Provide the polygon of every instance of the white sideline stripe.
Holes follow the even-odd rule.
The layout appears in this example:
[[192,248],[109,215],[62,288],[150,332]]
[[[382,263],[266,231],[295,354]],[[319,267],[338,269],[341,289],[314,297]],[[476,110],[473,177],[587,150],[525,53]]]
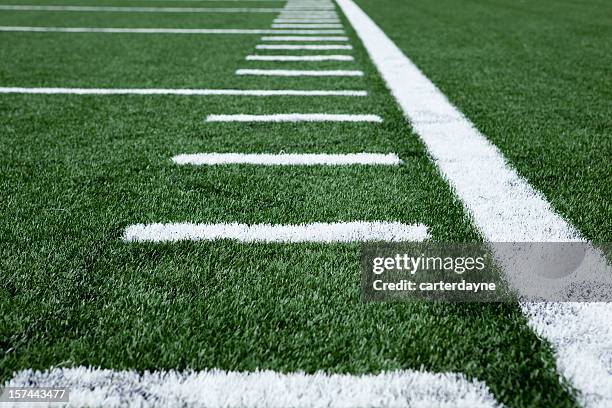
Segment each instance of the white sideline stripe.
[[363,72],[358,70],[293,70],[271,69],[238,69],[235,74],[238,75],[273,76],[289,76],[291,77],[306,76],[363,76]]
[[283,10],[279,8],[219,8],[212,7],[208,8],[200,7],[133,7],[111,6],[81,6],[29,5],[0,5],[0,10],[15,11],[48,11],[71,12],[137,12],[160,13],[277,13]]
[[382,122],[382,118],[376,115],[366,114],[305,114],[292,113],[288,114],[256,115],[240,114],[218,115],[209,115],[206,119],[207,122]]
[[[307,42],[311,41],[334,42],[345,42],[349,40],[348,37],[342,36],[289,36],[266,36],[261,38],[261,41],[275,41],[279,42],[284,41],[303,41]],[[344,33],[344,31],[341,32]]]
[[148,34],[344,34],[344,30],[300,30],[294,29],[290,30],[280,29],[193,29],[171,28],[109,28],[87,27],[40,27],[18,26],[0,26],[0,32],[48,32],[71,33],[125,33]]
[[338,165],[379,165],[396,166],[402,163],[401,159],[395,154],[360,153],[344,154],[256,154],[234,153],[199,153],[195,154],[183,154],[172,157],[174,163],[181,165],[207,165],[240,164],[265,165],[269,166],[282,165],[300,166],[325,165],[337,166]]
[[[302,372],[282,373],[271,371],[239,372],[224,371],[215,369],[207,371],[146,371],[142,374],[135,371],[121,371],[84,367],[71,368],[55,368],[44,371],[25,370],[16,373],[14,377],[6,383],[6,387],[66,387],[70,389],[70,400],[67,407],[108,407],[131,406],[144,408],[157,407],[196,407],[219,408],[233,407],[250,408],[290,407],[295,408],[383,407],[446,407],[495,408],[500,406],[485,383],[474,379],[470,380],[460,373],[432,373],[423,371],[409,370],[362,375],[314,373],[308,374]],[[15,402],[15,407],[19,408],[20,404]]]
[[187,240],[219,240],[223,239],[234,240],[241,242],[290,243],[317,242],[321,243],[379,241],[399,242],[406,241],[421,241],[429,238],[427,227],[421,224],[408,225],[397,222],[358,222],[318,223],[295,225],[287,225],[224,223],[214,224],[174,223],[137,224],[128,226],[125,230],[123,240],[130,242],[173,242]]
[[217,95],[240,96],[367,96],[367,91],[359,90],[250,90],[228,89],[116,89],[82,88],[33,88],[11,87],[0,87],[0,94],[62,94],[85,95],[158,95],[213,96]]
[[257,44],[256,49],[263,50],[269,49],[270,50],[351,50],[353,46],[349,45],[319,45],[305,44],[297,45],[275,44],[263,44],[258,46]]
[[250,55],[246,57],[246,60],[251,61],[353,61],[354,59],[351,55],[310,55],[312,56],[304,55]]
[[306,28],[310,29],[323,28],[342,28],[342,24],[330,23],[332,24],[306,24],[302,23],[298,24],[275,23],[270,27],[275,28]]
[[[555,212],[543,196],[537,191],[508,164],[502,154],[445,96],[402,52],[366,14],[350,0],[336,0],[357,32],[370,56],[417,134],[421,137],[438,169],[454,189],[486,240],[493,242],[553,242],[584,241],[577,230]],[[612,405],[612,303],[522,303],[521,307],[533,329],[551,343],[555,349],[558,370],[579,392],[578,401],[586,407],[608,407]],[[606,259],[601,254],[593,253],[601,266],[605,271]]]

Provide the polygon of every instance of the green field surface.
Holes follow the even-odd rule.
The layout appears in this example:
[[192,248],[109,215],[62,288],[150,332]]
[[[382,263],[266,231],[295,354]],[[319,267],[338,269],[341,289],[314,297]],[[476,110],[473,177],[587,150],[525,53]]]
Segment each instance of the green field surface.
[[[303,52],[307,54],[349,54],[355,62],[268,63],[243,60],[260,43],[258,35],[147,35],[28,33],[0,33],[0,87],[311,89],[367,89],[368,97],[237,97],[0,95],[0,367],[0,381],[8,380],[16,370],[87,365],[115,369],[206,369],[326,372],[359,374],[410,368],[438,372],[453,371],[486,382],[498,401],[510,407],[575,406],[573,392],[558,376],[551,347],[532,332],[516,304],[362,303],[358,244],[244,244],[228,241],[157,244],[127,243],[120,239],[126,226],[138,223],[173,222],[289,224],[346,221],[394,221],[426,224],[435,241],[474,242],[482,239],[406,121],[350,26],[343,22],[355,50]],[[514,3],[497,1],[428,3],[358,0],[368,14],[507,157],[511,164],[590,240],[612,241],[612,176],[610,161],[612,154],[612,57],[605,39],[611,35],[610,13],[603,2],[580,8],[569,2]],[[0,11],[0,25],[211,28],[268,28],[276,14],[204,14],[200,15],[49,13]],[[404,162],[400,167],[343,166],[339,167],[176,166],[170,159],[176,154],[202,152],[341,153],[362,152],[397,153]],[[205,123],[207,114],[265,113],[375,113],[385,120],[381,123]],[[291,78],[235,76],[239,68],[363,70],[364,78]],[[215,7],[283,7],[284,2],[214,2],[194,4]],[[155,2],[154,6],[192,7],[195,2]],[[95,2],[95,5],[153,5],[147,2]],[[61,4],[86,4],[65,0]]]
[[553,207],[591,240],[601,242],[612,241],[612,82],[612,56],[609,39],[612,35],[612,10],[608,1],[573,2],[566,0],[514,4],[500,0],[456,2],[449,0],[433,3],[418,1],[402,6],[391,0],[356,0],[363,9],[471,121],[501,150],[512,165],[537,189],[544,194]]

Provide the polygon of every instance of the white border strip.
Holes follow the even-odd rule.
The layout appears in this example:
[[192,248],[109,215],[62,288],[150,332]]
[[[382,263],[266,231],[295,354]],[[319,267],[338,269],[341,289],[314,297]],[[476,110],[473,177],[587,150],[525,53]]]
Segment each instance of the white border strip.
[[[307,42],[311,41],[315,42],[319,41],[326,42],[347,42],[349,39],[345,36],[266,36],[261,38],[261,41],[267,42],[274,41],[279,42],[288,41]],[[341,32],[344,33],[344,31]]]
[[134,12],[151,13],[278,13],[283,10],[279,8],[217,8],[213,7],[209,8],[197,7],[133,7],[111,6],[83,6],[27,5],[0,5],[0,10],[11,11],[38,11],[67,12],[115,12],[130,13]]
[[315,154],[309,153],[293,154],[219,153],[198,153],[194,154],[183,154],[172,157],[172,161],[176,164],[181,165],[212,165],[243,164],[273,166],[303,166],[324,165],[331,166],[354,165],[373,165],[396,166],[403,164],[401,160],[396,154],[364,153],[334,154]]
[[271,69],[238,69],[235,73],[238,75],[268,76],[302,77],[303,76],[315,76],[320,77],[324,76],[345,77],[358,77],[363,76],[363,72],[358,70],[293,70]]
[[382,118],[376,115],[366,114],[328,114],[318,113],[308,114],[291,113],[287,114],[255,115],[242,114],[214,115],[210,115],[206,118],[206,122],[382,122]]
[[220,240],[225,239],[248,243],[256,242],[269,243],[294,243],[315,242],[319,243],[381,241],[395,242],[416,241],[422,241],[429,238],[427,227],[421,224],[404,224],[397,222],[357,222],[318,223],[294,225],[282,225],[260,224],[251,225],[236,223],[202,224],[186,223],[162,223],[129,225],[125,230],[123,240],[129,242],[172,242],[188,240],[192,241],[207,240]]
[[[578,231],[557,214],[543,196],[537,191],[508,164],[503,155],[444,95],[352,0],[336,0],[357,32],[369,54],[416,133],[420,136],[437,167],[461,200],[486,240],[494,242],[558,242],[583,240]],[[554,345],[559,373],[567,378],[579,392],[579,400],[584,406],[601,407],[612,407],[612,303],[521,303],[522,308],[534,330]],[[605,271],[606,259],[599,254],[599,263]]]
[[5,385],[13,387],[68,387],[70,391],[69,407],[99,406],[110,407],[126,406],[151,407],[196,407],[219,408],[233,407],[254,408],[286,407],[301,408],[380,407],[450,407],[495,408],[500,406],[485,383],[477,380],[469,380],[463,374],[449,373],[434,373],[412,370],[399,371],[368,375],[330,374],[319,372],[312,374],[298,373],[280,373],[272,371],[240,372],[231,372],[219,370],[201,371],[159,371],[139,373],[134,371],[120,371],[78,367],[74,368],[56,368],[41,372],[29,370],[19,372]]
[[351,50],[353,46],[349,45],[340,45],[336,44],[324,45],[302,44],[298,45],[288,44],[262,44],[256,46],[256,49],[261,50]]
[[303,96],[367,96],[367,91],[357,90],[249,90],[227,89],[107,89],[85,88],[33,88],[11,87],[0,87],[0,94],[60,94],[83,95],[170,95],[193,96]]
[[354,61],[354,58],[350,55],[250,55],[245,58],[248,61]]
[[66,33],[112,33],[159,34],[254,34],[344,34],[344,30],[304,30],[294,29],[290,30],[284,29],[192,29],[170,28],[120,28],[76,27],[42,27],[20,26],[0,26],[0,32],[43,32]]

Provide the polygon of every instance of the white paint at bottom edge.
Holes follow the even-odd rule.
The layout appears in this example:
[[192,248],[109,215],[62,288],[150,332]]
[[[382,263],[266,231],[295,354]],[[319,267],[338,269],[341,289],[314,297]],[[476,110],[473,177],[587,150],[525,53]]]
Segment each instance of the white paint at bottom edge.
[[336,166],[343,165],[381,165],[394,166],[399,165],[403,162],[396,154],[366,153],[331,154],[311,153],[290,153],[276,154],[254,153],[197,153],[193,154],[183,154],[172,157],[174,163],[181,165],[208,165],[241,164],[264,165],[270,166],[283,165],[301,166],[322,165]]
[[[461,407],[470,408],[499,406],[486,384],[480,381],[467,379],[464,375],[455,373],[433,373],[410,370],[367,375],[329,374],[318,372],[314,374],[296,373],[282,373],[271,371],[241,372],[230,372],[218,370],[196,372],[160,371],[139,373],[135,371],[121,371],[79,367],[75,368],[56,368],[41,372],[29,370],[18,372],[5,386],[69,387],[70,407],[120,407],[127,406],[150,407],[253,407],[272,408],[291,407],[295,408],[352,407]],[[38,402],[36,406],[55,406]],[[16,402],[15,407],[24,406]]]
[[318,223],[290,225],[268,224],[256,224],[252,225],[237,223],[202,224],[188,223],[159,223],[130,225],[125,229],[123,240],[130,242],[167,242],[229,239],[241,242],[290,243],[315,242],[319,243],[381,241],[398,242],[421,241],[429,238],[427,227],[421,224],[404,224],[397,222],[368,222],[356,221],[354,222]]
[[337,114],[315,113],[306,114],[298,113],[289,113],[285,114],[256,115],[244,114],[217,114],[207,115],[206,122],[382,122],[382,118],[377,115],[369,114]]

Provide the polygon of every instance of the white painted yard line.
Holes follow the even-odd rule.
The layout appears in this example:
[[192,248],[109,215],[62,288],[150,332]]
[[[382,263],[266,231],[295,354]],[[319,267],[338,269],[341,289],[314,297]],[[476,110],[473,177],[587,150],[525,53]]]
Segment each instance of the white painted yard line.
[[382,118],[376,115],[366,114],[336,114],[314,113],[310,114],[291,113],[287,114],[256,115],[242,114],[229,114],[209,115],[206,119],[207,122],[382,122]]
[[291,11],[295,10],[300,11],[335,11],[335,7],[333,6],[323,6],[313,5],[311,6],[295,6],[285,7],[284,6],[283,11]]
[[278,18],[273,21],[273,24],[339,24],[341,23],[339,19],[331,18],[333,19],[308,19],[294,18]]
[[287,4],[282,10],[290,10],[317,9],[327,11],[336,11],[335,5],[328,3],[320,3],[300,4]]
[[284,17],[286,18],[278,18],[274,20],[274,23],[312,23],[310,24],[317,23],[340,23],[340,20],[336,18],[290,18]]
[[333,14],[338,15],[338,14],[335,9],[329,10],[319,10],[297,9],[288,9],[284,8],[279,12],[282,13],[305,14],[310,14],[308,13],[317,14]]
[[275,28],[304,28],[308,29],[327,28],[343,28],[342,24],[334,23],[328,24],[326,23],[322,24],[302,23],[296,24],[288,23],[290,24],[282,23],[275,23],[270,27]]
[[344,34],[344,30],[329,30],[269,29],[192,29],[170,28],[115,28],[81,27],[38,27],[16,26],[0,26],[0,32],[43,32],[66,33],[104,33],[127,34],[245,34],[249,35],[274,34]]
[[0,87],[0,94],[61,94],[84,95],[172,95],[195,96],[275,96],[366,96],[368,91],[358,90],[288,90],[290,89],[269,90],[212,89],[136,89],[84,88],[34,88],[12,87]]
[[306,23],[340,23],[340,19],[337,17],[312,18],[294,17],[283,17],[285,18],[278,17],[272,22],[277,23],[299,23],[297,22]]
[[318,42],[318,41],[325,42],[345,42],[349,41],[349,38],[344,36],[266,36],[261,38],[261,41],[268,42],[311,42],[309,41]]
[[279,8],[219,8],[212,7],[208,8],[202,7],[134,7],[112,6],[71,6],[67,5],[63,6],[49,5],[0,5],[0,10],[13,11],[42,11],[65,12],[118,12],[129,13],[133,12],[156,13],[278,13],[283,10]]
[[222,223],[216,224],[174,223],[139,224],[128,226],[125,230],[123,239],[128,242],[172,242],[188,240],[192,241],[207,240],[220,240],[225,239],[249,243],[253,242],[272,243],[293,243],[316,242],[320,243],[382,241],[396,242],[417,241],[422,241],[429,238],[427,227],[421,224],[404,224],[397,222],[357,222],[318,223],[294,225],[289,225]]
[[276,17],[281,19],[288,18],[301,18],[299,19],[310,18],[312,19],[317,18],[328,18],[332,19],[333,18],[337,19],[338,15],[335,13],[299,13],[285,12],[280,14]]
[[245,60],[252,61],[305,61],[352,61],[355,59],[349,55],[248,55]]
[[270,166],[286,165],[293,166],[301,166],[324,165],[332,166],[345,165],[375,165],[396,166],[402,163],[401,159],[395,154],[365,153],[333,154],[315,154],[311,153],[291,154],[270,154],[222,153],[198,153],[194,154],[183,154],[172,157],[174,163],[181,165],[213,165],[236,164],[246,164]]
[[295,11],[282,11],[278,16],[278,18],[294,17],[295,18],[319,18],[323,17],[332,18],[338,18],[338,14],[334,12],[307,12],[299,11],[301,12]]
[[260,45],[256,45],[256,49],[261,50],[351,50],[353,46],[349,45],[335,45],[337,44],[329,45],[322,45],[302,44],[298,45],[286,44],[264,44]]
[[[486,240],[493,242],[560,242],[584,240],[576,229],[557,214],[543,196],[537,191],[509,165],[503,155],[445,96],[402,52],[366,14],[350,0],[336,0],[357,32],[369,54],[415,131],[422,139],[439,170],[453,188]],[[554,346],[558,370],[579,392],[578,400],[587,407],[612,407],[612,303],[558,303],[544,302],[539,303],[521,303],[521,307],[528,318],[530,326]],[[603,271],[607,261],[601,254],[593,253]]]
[[392,407],[450,407],[495,408],[500,406],[485,383],[480,381],[467,379],[463,374],[451,373],[434,373],[413,370],[397,371],[368,375],[328,374],[321,372],[306,374],[301,372],[283,373],[271,371],[231,372],[214,369],[209,371],[147,371],[143,373],[84,367],[71,368],[55,368],[45,371],[28,370],[17,372],[13,378],[6,383],[6,387],[67,387],[70,391],[70,401],[66,407],[102,407],[137,406],[143,408],[160,407],[179,408],[223,408],[230,407],[253,408],[287,407],[300,408]]
[[290,77],[309,76],[316,76],[323,77],[321,76],[348,77],[363,76],[363,72],[358,70],[294,70],[272,69],[237,69],[236,75],[270,76],[286,76]]
[[254,2],[258,3],[279,2],[284,2],[287,0],[132,0],[135,1],[140,1],[147,2],[156,1],[172,3],[175,2],[183,3],[184,2]]

